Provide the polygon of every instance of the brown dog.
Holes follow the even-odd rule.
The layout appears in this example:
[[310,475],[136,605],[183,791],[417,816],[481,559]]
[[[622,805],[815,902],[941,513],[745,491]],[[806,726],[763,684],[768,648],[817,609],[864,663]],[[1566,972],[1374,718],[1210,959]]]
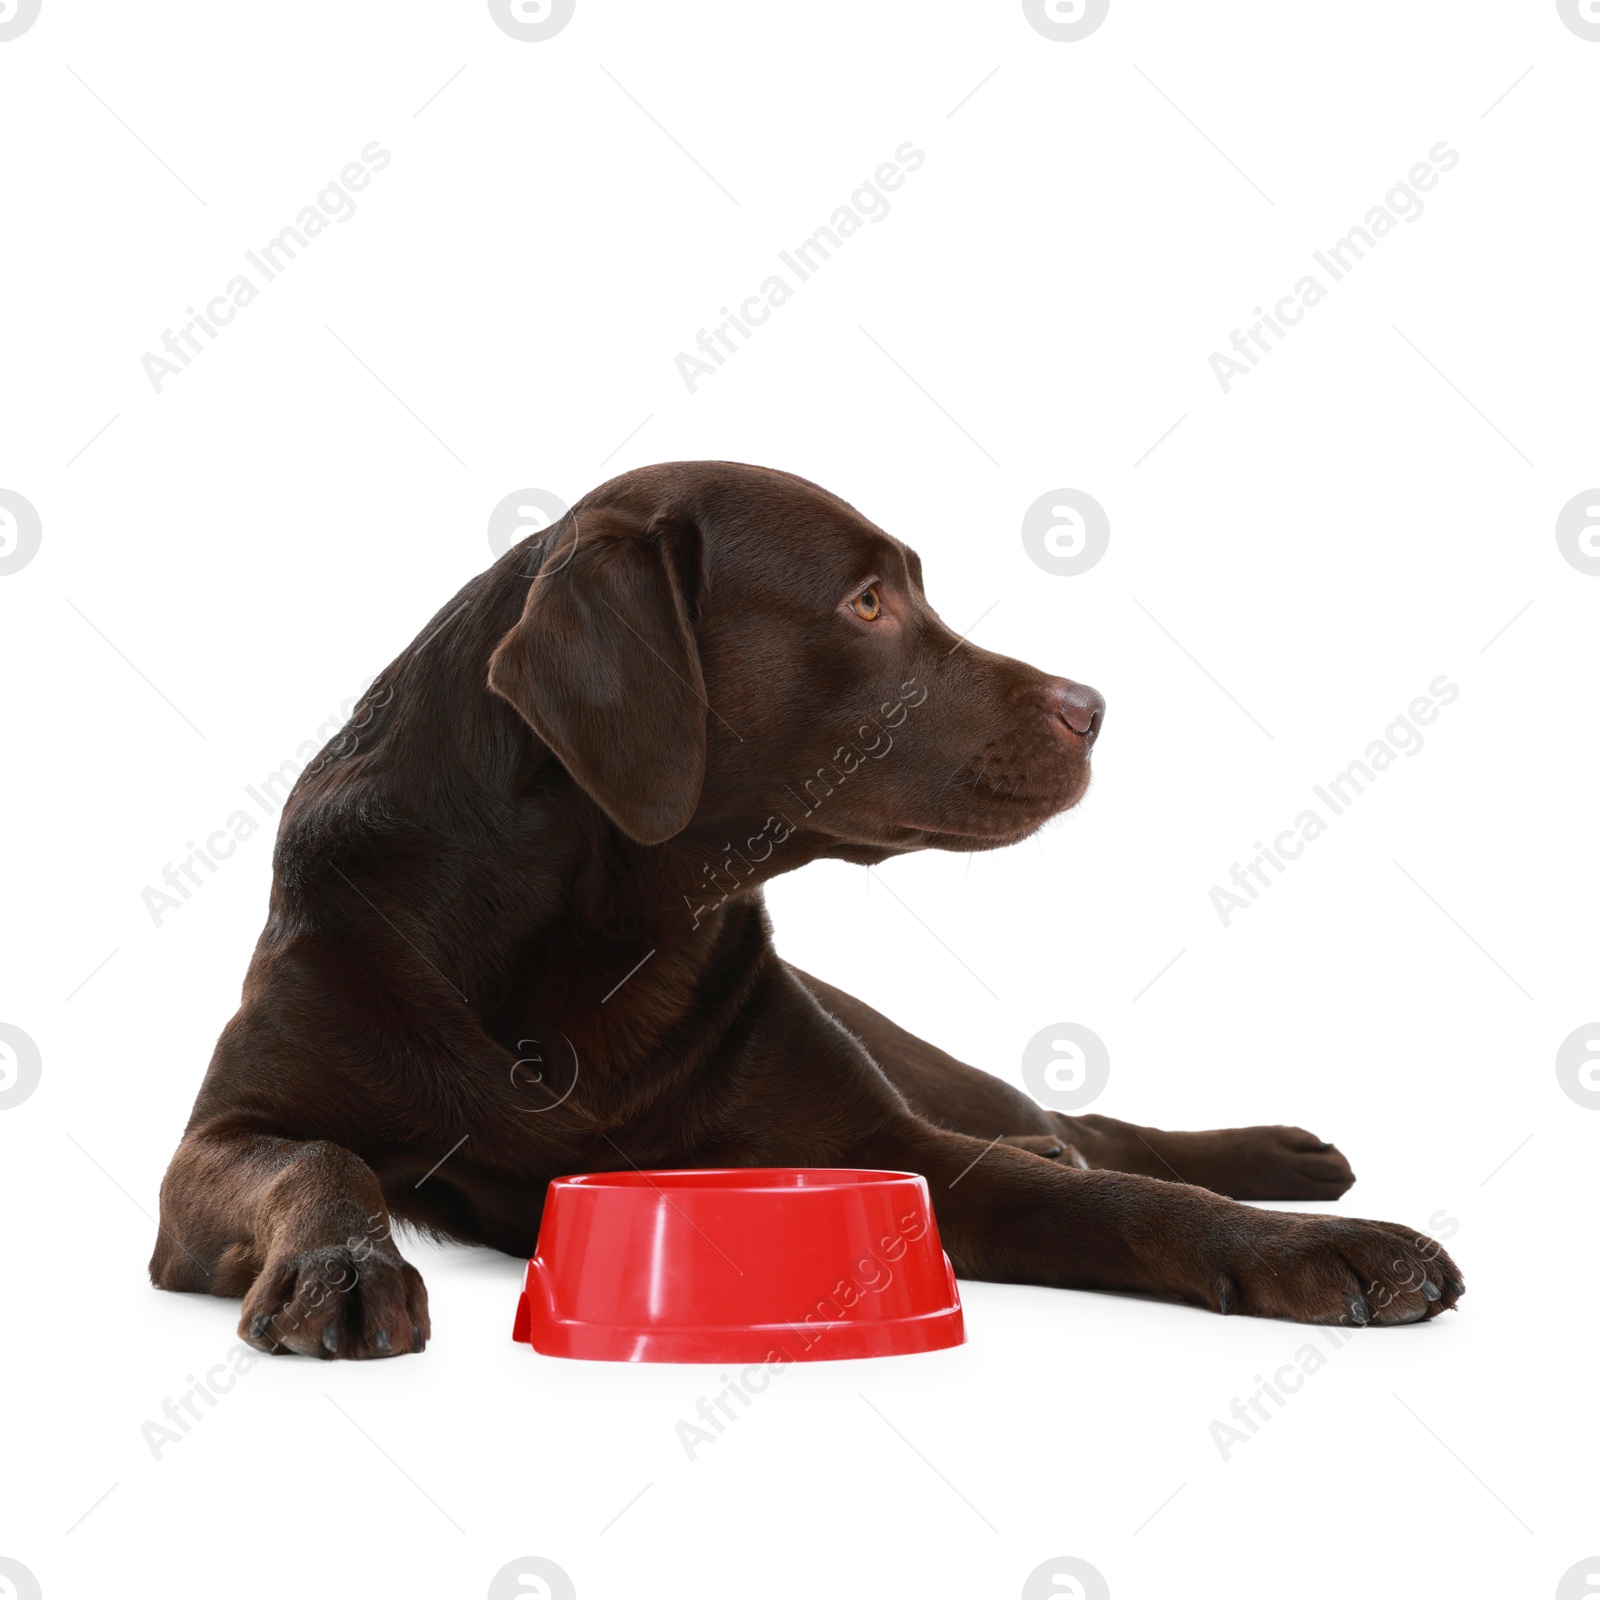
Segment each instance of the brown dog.
[[915,1038],[860,1002],[783,964],[772,948],[760,884],[820,856],[870,864],[915,849],[986,850],[1018,842],[1084,794],[1105,704],[1095,691],[961,642],[927,605],[918,556],[833,495],[786,473],[718,462],[639,469],[603,486],[471,582],[377,680],[346,728],[299,779],[280,824],[269,918],[162,1189],[162,1223],[150,1273],[160,1287],[244,1297],[240,1334],[261,1349],[356,1358],[421,1349],[430,1330],[424,1287],[390,1237],[390,1215],[524,1257],[534,1249],[548,1180],[579,1171],[725,1165],[858,1166],[924,1173],[955,1269],[967,1278],[1151,1293],[1219,1311],[1327,1322],[1409,1323],[1454,1305],[1464,1285],[1439,1245],[1395,1224],[1251,1209],[1237,1198],[1337,1198],[1354,1179],[1339,1151],[1294,1127],[1175,1133],[1043,1110],[1018,1091]]

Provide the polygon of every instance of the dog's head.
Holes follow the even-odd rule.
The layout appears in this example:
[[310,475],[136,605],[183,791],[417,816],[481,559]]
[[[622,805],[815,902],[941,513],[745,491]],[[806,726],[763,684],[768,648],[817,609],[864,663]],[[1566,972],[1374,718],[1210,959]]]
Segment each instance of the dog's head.
[[1105,705],[1097,691],[971,645],[946,626],[925,598],[918,555],[828,492],[788,474],[727,463],[684,463],[633,471],[587,496],[553,529],[520,618],[492,655],[488,684],[511,703],[624,835],[655,845],[686,831],[747,840],[804,836],[812,854],[869,862],[918,847],[981,850],[1017,842],[1084,795]]

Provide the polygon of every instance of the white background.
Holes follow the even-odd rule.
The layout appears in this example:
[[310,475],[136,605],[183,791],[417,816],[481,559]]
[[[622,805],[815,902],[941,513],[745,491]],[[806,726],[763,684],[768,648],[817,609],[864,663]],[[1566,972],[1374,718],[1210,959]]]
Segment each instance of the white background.
[[[46,1595],[480,1594],[513,1557],[557,1561],[582,1596],[1013,1596],[1048,1557],[1091,1561],[1115,1595],[1553,1594],[1564,1571],[1600,1548],[1592,1482],[1595,1114],[1560,1091],[1554,1052],[1596,1014],[1595,623],[1600,584],[1557,551],[1557,511],[1600,478],[1595,445],[1594,106],[1600,55],[1547,4],[1307,7],[1115,3],[1091,38],[1053,43],[1015,5],[643,5],[585,0],[557,38],[517,43],[478,5],[45,5],[33,28],[0,48],[4,306],[0,482],[39,510],[41,551],[0,583],[5,775],[0,1017],[39,1045],[41,1086],[1,1117],[0,1554],[27,1565]],[[425,1356],[362,1365],[265,1359],[158,1462],[140,1426],[233,1345],[236,1303],[156,1293],[145,1278],[158,1184],[265,912],[272,833],[265,827],[157,927],[140,892],[237,809],[487,561],[490,509],[527,486],[573,499],[617,470],[703,456],[769,463],[820,481],[922,551],[932,603],[980,642],[1101,687],[1111,707],[1088,800],[1037,840],[998,855],[811,868],[770,893],[781,951],[958,1055],[1016,1082],[1025,1041],[1056,1020],[1092,1027],[1112,1052],[1102,1111],[1173,1128],[1295,1121],[1341,1144],[1360,1180],[1338,1209],[1445,1232],[1470,1286],[1458,1315],[1357,1337],[1225,1462],[1208,1426],[1314,1336],[1293,1326],[1085,1293],[965,1285],[969,1344],[935,1356],[797,1368],[692,1463],[673,1436],[716,1372],[555,1362],[508,1342],[520,1263],[481,1252],[409,1246],[429,1285],[436,1338]],[[388,170],[159,395],[139,362],[373,139],[393,154]],[[692,395],[673,361],[908,139],[927,159],[869,224]],[[1460,697],[1259,901],[1224,929],[1207,896],[1442,673]],[[1460,164],[1228,395],[1207,363],[1443,139]],[[1109,554],[1081,577],[1041,572],[1020,542],[1025,508],[1059,486],[1093,494],[1111,518]]]

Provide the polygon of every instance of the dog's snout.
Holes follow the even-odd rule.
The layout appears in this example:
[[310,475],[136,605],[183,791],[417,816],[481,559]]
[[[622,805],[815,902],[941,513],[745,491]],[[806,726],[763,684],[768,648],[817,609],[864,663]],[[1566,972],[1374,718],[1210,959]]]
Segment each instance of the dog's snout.
[[1084,740],[1086,745],[1092,745],[1097,738],[1104,721],[1106,706],[1104,698],[1098,691],[1084,684],[1059,679],[1051,682],[1048,693],[1052,715],[1063,725]]

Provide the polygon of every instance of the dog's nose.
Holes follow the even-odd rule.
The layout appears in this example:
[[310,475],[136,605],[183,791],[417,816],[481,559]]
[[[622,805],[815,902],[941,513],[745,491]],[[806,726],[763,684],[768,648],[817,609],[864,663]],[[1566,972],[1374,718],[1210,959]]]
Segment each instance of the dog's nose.
[[1052,714],[1062,724],[1084,740],[1086,746],[1092,746],[1098,736],[1104,720],[1106,705],[1104,698],[1098,691],[1084,684],[1058,679],[1051,682],[1048,692]]

